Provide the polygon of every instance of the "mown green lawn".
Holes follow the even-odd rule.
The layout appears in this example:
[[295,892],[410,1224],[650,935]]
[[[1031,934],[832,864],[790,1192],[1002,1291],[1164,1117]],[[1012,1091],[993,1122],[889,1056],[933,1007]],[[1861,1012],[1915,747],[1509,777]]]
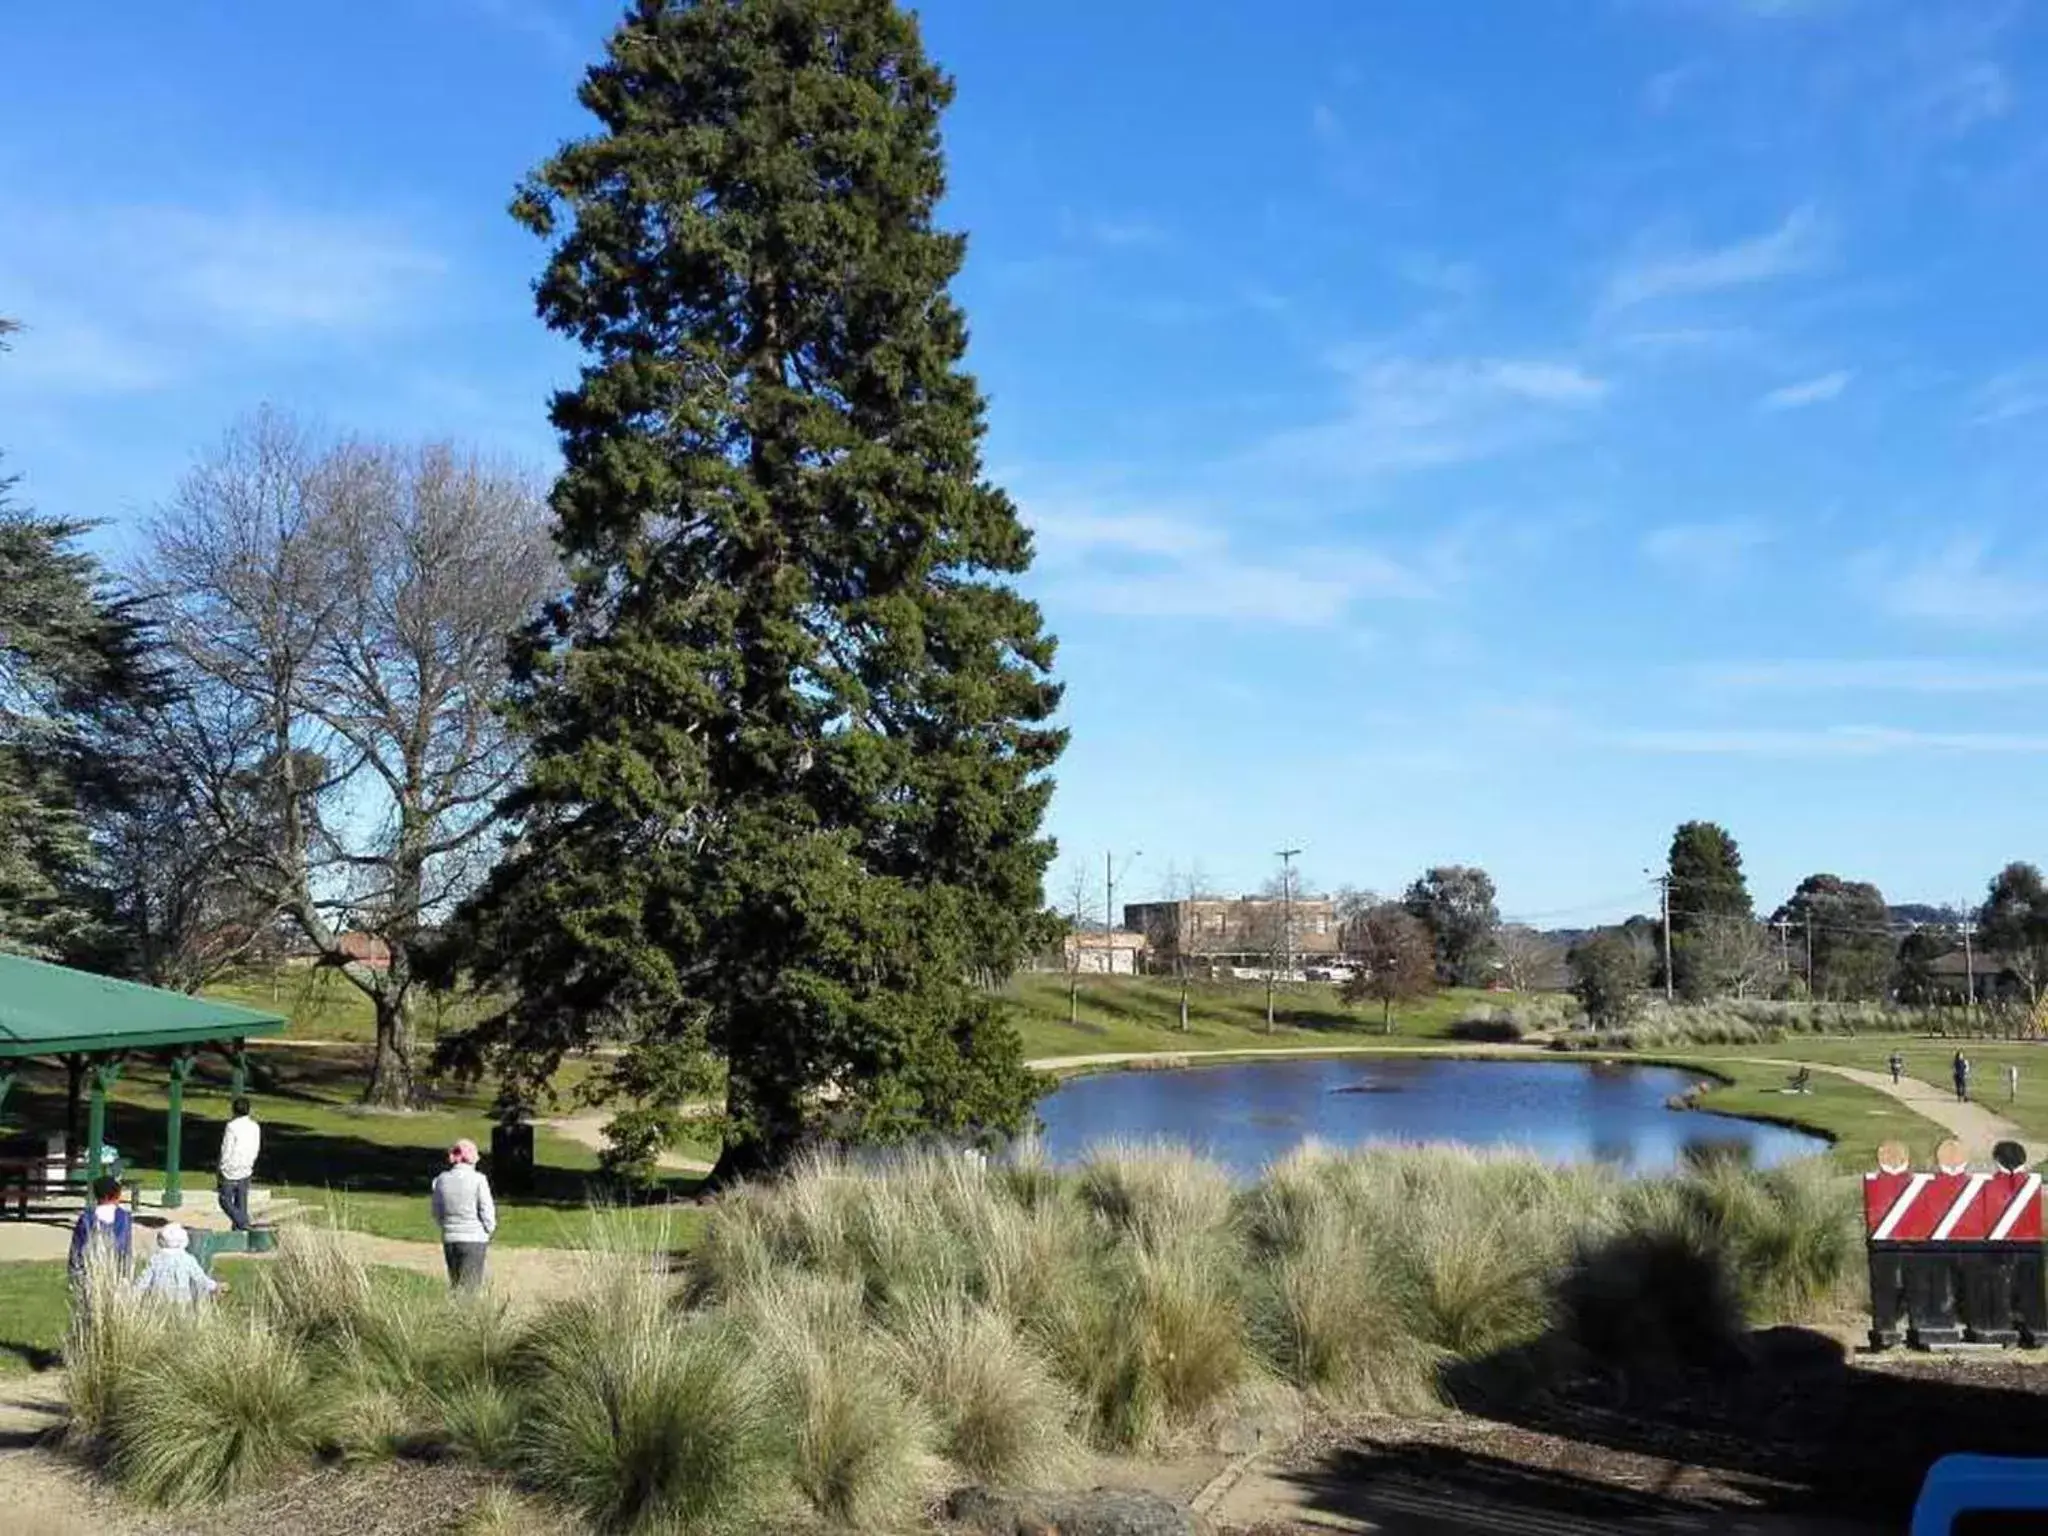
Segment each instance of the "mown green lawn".
[[[400,1112],[368,1110],[355,1103],[365,1062],[358,1054],[299,1047],[252,1052],[252,1104],[265,1133],[256,1183],[311,1208],[344,1208],[349,1224],[369,1234],[420,1241],[437,1240],[426,1203],[428,1190],[451,1142],[466,1136],[488,1151],[492,1123],[490,1089],[447,1090],[431,1108]],[[535,1127],[535,1188],[527,1195],[500,1189],[501,1242],[515,1246],[577,1245],[587,1233],[598,1159],[595,1150],[543,1127]],[[165,1073],[159,1063],[134,1059],[124,1071],[109,1104],[107,1135],[138,1184],[159,1188],[165,1155]],[[212,1205],[213,1165],[228,1107],[228,1066],[216,1057],[202,1059],[187,1089],[183,1141],[184,1182],[188,1205]],[[10,1123],[32,1129],[60,1127],[64,1117],[62,1074],[43,1068],[26,1070],[7,1102]],[[686,1197],[699,1181],[680,1178],[669,1182],[668,1194]],[[681,1147],[687,1156],[715,1157],[716,1147]]]
[[[64,1260],[0,1263],[0,1377],[51,1369],[61,1363],[61,1351],[69,1313],[69,1297]],[[212,1273],[228,1286],[227,1305],[241,1305],[265,1283],[265,1261],[223,1257],[216,1261]],[[429,1296],[440,1291],[444,1283],[434,1277],[398,1267],[373,1265],[369,1272],[374,1286],[395,1292]],[[148,1247],[147,1239],[140,1239],[136,1260],[143,1263]]]
[[[1687,1048],[1685,1054],[1713,1064],[1729,1056],[1765,1056],[1855,1067],[1882,1073],[1894,1048],[1904,1057],[1906,1074],[1947,1093],[1951,1090],[1951,1062],[1958,1045],[1973,1064],[1971,1091],[1973,1099],[2020,1125],[2035,1156],[2048,1155],[2048,1042],[1961,1041],[1923,1036],[1884,1036],[1826,1037],[1801,1035],[1762,1045]],[[2004,1067],[2016,1064],[2020,1072],[2017,1098],[2008,1098]],[[1771,1069],[1782,1085],[1784,1069]],[[1915,1142],[1916,1154],[1932,1150]],[[1817,1084],[1828,1075],[1816,1074]],[[1915,1116],[1917,1125],[1929,1125]]]
[[1788,1069],[1688,1051],[1685,1055],[1649,1058],[1722,1076],[1730,1081],[1701,1096],[1701,1106],[1709,1111],[1779,1122],[1822,1133],[1834,1139],[1831,1156],[1844,1170],[1863,1171],[1872,1166],[1875,1146],[1888,1139],[1902,1140],[1923,1160],[1946,1132],[1887,1095],[1824,1072],[1812,1075],[1809,1093],[1786,1093]]
[[1455,988],[1414,1004],[1395,1007],[1393,1035],[1384,1034],[1378,1004],[1347,1008],[1329,983],[1303,983],[1280,987],[1275,994],[1275,1030],[1265,1028],[1265,985],[1256,981],[1195,981],[1189,983],[1190,1027],[1183,1033],[1178,1022],[1179,983],[1170,977],[1082,977],[1078,1023],[1069,1023],[1068,977],[1062,973],[1031,973],[1016,977],[1002,994],[1030,1058],[1130,1051],[1214,1050],[1219,1049],[1441,1040],[1450,1025],[1478,1008],[1513,1002],[1503,995]]

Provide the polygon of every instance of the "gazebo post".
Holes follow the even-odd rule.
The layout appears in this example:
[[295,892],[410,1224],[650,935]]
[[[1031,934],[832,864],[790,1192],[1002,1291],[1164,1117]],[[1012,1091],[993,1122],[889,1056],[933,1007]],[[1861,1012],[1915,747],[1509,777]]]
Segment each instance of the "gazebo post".
[[231,1097],[242,1097],[247,1092],[248,1064],[245,1040],[235,1039],[228,1054],[232,1065],[231,1084]]
[[184,1087],[196,1061],[196,1055],[188,1050],[173,1055],[169,1060],[167,1132],[164,1169],[165,1175],[162,1203],[166,1209],[176,1209],[182,1206],[181,1154],[182,1150],[182,1119]]
[[0,1065],[0,1112],[4,1112],[5,1102],[16,1080],[16,1069],[10,1061]]
[[107,1095],[118,1080],[123,1062],[120,1053],[91,1059],[91,1087],[88,1121],[88,1148],[85,1176],[88,1201],[93,1184],[98,1180],[105,1134]]
[[74,1053],[63,1056],[67,1074],[67,1092],[64,1128],[64,1154],[66,1168],[77,1157],[78,1148],[79,1117],[85,1060],[82,1056]]

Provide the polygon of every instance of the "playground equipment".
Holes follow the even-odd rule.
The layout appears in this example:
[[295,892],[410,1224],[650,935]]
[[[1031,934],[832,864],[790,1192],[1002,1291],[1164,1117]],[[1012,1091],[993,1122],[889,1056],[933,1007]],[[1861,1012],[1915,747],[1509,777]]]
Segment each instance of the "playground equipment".
[[2043,1182],[2040,1174],[2028,1171],[2026,1150],[2017,1142],[2000,1142],[1994,1150],[1995,1171],[1970,1171],[1961,1144],[1949,1139],[1935,1149],[1935,1172],[1912,1172],[1907,1149],[1892,1141],[1878,1148],[1877,1171],[1864,1175],[1864,1203],[1872,1311],[1871,1347],[1882,1350],[1904,1339],[1915,1347],[1934,1348],[1969,1343],[2037,1345],[2048,1333],[2048,1271],[2043,1262]]

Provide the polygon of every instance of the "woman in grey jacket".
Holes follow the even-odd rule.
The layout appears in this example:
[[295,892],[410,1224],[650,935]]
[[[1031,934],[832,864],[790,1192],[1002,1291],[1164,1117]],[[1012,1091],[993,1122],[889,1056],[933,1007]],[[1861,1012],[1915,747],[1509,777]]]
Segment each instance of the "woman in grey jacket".
[[478,1148],[472,1140],[462,1139],[449,1149],[449,1168],[436,1177],[432,1185],[431,1204],[433,1218],[442,1235],[444,1256],[452,1288],[474,1289],[483,1283],[487,1250],[496,1225],[495,1206],[487,1179],[478,1169]]

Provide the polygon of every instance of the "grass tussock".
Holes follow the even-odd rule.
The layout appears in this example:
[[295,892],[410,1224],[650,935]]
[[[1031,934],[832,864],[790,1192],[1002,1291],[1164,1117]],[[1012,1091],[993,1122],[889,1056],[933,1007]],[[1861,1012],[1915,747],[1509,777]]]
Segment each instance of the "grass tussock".
[[67,1348],[75,1423],[126,1487],[155,1504],[190,1505],[230,1494],[316,1456],[453,1455],[506,1473],[544,1508],[569,1511],[603,1532],[907,1528],[932,1492],[964,1482],[1053,1485],[1078,1475],[1089,1449],[1161,1448],[1189,1440],[1276,1394],[1405,1414],[1439,1409],[1450,1371],[1568,1356],[1587,1367],[1628,1371],[1732,1359],[1749,1323],[1825,1316],[1851,1298],[1857,1251],[1853,1193],[1819,1164],[1760,1173],[1722,1161],[1656,1181],[1438,1146],[1335,1153],[1311,1145],[1243,1187],[1180,1149],[1107,1147],[1072,1172],[1030,1158],[996,1169],[928,1151],[861,1168],[825,1160],[720,1200],[686,1275],[670,1275],[643,1244],[599,1248],[574,1295],[522,1316],[491,1300],[396,1284],[357,1262],[345,1241],[308,1232],[287,1243],[269,1277],[216,1308],[147,1308],[118,1285],[88,1290]]

